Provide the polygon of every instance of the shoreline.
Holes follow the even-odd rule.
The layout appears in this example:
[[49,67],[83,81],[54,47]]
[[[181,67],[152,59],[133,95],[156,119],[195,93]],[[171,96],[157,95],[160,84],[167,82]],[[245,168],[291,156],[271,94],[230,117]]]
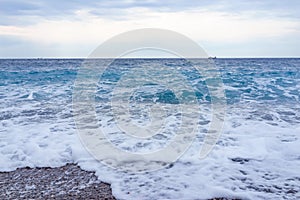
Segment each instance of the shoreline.
[[[61,167],[57,167],[53,168],[49,167],[39,167],[33,168],[27,167],[23,168],[19,168],[13,171],[7,172],[0,172],[0,199],[94,199],[117,200],[112,194],[112,190],[110,184],[101,182],[95,174],[95,172],[86,171],[81,169],[78,165],[69,163]],[[234,199],[220,197],[209,199],[212,200],[232,200]]]
[[27,167],[23,168],[19,168],[10,172],[0,172],[0,199],[98,199],[115,200],[110,185],[99,180],[98,179],[94,172],[85,171],[75,164],[67,164],[63,166],[55,168],[45,167],[31,168]]
[[[7,172],[0,172],[0,199],[94,199],[117,200],[112,194],[112,190],[110,184],[101,182],[95,174],[95,172],[86,171],[81,169],[78,165],[69,163],[61,167],[57,167],[53,168],[49,167],[41,167],[31,168],[29,167],[19,168],[13,171]],[[212,200],[232,200],[229,198],[220,197],[209,199]]]

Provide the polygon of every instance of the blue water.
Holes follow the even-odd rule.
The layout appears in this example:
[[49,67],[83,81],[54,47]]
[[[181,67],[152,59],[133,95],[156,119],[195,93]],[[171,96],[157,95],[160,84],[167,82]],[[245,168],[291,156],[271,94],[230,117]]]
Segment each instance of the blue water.
[[[292,109],[294,105],[298,105],[300,100],[299,86],[300,74],[300,59],[273,59],[264,58],[260,59],[215,59],[216,68],[221,72],[221,77],[225,87],[225,92],[227,104],[241,103],[274,105],[283,104],[288,104]],[[56,106],[62,106],[72,101],[72,89],[76,76],[77,72],[84,60],[80,59],[2,59],[0,62],[0,87],[1,85],[0,97],[2,100],[1,107],[5,108],[19,104],[24,101],[27,102],[26,99],[31,91],[35,102],[55,102]],[[132,68],[142,64],[164,65],[174,69],[180,66],[184,66],[181,72],[189,81],[195,81],[192,79],[199,79],[192,85],[199,102],[210,102],[210,96],[204,80],[201,79],[201,75],[194,70],[189,70],[190,66],[184,61],[180,59],[123,59],[115,62],[110,66],[102,76],[102,80],[107,80],[106,84],[115,84],[120,78],[125,73]],[[160,102],[171,103],[179,103],[173,92],[167,89],[156,94]],[[111,92],[114,88],[104,91],[99,90],[97,101],[103,99],[105,93]],[[17,113],[2,113],[0,118],[4,119],[10,115],[17,115]],[[140,96],[145,99],[154,97],[153,96]],[[51,88],[50,91],[45,88]],[[59,95],[57,91],[60,90]]]
[[[264,58],[260,59],[216,59],[215,63],[222,76],[223,84],[240,90],[234,90],[226,89],[226,94],[228,103],[249,100],[269,100],[275,102],[287,102],[294,103],[299,102],[299,92],[292,87],[299,85],[300,71],[299,73],[300,63],[300,59],[273,59]],[[77,71],[84,60],[78,59],[2,59],[0,62],[0,84],[5,87],[16,86],[25,86],[29,85],[34,86],[50,85],[55,84],[62,84],[73,85]],[[106,72],[103,77],[112,82],[117,81],[124,72],[132,67],[136,67],[140,64],[160,64],[171,67],[176,66],[181,66],[186,63],[179,59],[123,59],[118,61],[111,67]],[[201,98],[207,92],[202,88],[205,83],[199,81],[197,89],[200,90],[199,95]],[[187,72],[183,71],[184,75],[189,79],[193,79],[194,71]],[[269,80],[263,86],[260,80]],[[293,96],[285,96],[285,92]],[[67,93],[65,98],[71,98]],[[6,95],[0,94],[3,98]]]
[[[197,172],[200,161],[194,161],[193,152],[185,158],[169,171],[158,174],[165,177],[161,184],[154,185],[150,182],[158,175],[145,175],[141,178],[135,177],[136,182],[143,182],[152,189],[137,187],[133,180],[119,174],[115,175],[110,171],[106,173],[111,176],[128,181],[129,186],[116,182],[107,175],[99,173],[106,181],[114,183],[113,190],[115,195],[121,198],[128,198],[126,190],[135,190],[132,195],[156,198],[163,197],[167,198],[184,197],[193,198],[197,196],[214,197],[218,194],[246,198],[294,198],[299,197],[300,183],[300,157],[298,148],[300,136],[300,59],[294,58],[251,58],[249,59],[214,59],[216,68],[220,73],[225,90],[227,109],[227,120],[224,128],[224,132],[210,158],[210,163],[206,169],[202,168]],[[0,65],[0,171],[7,171],[26,166],[59,166],[69,162],[78,162],[83,168],[88,165],[80,162],[80,143],[74,142],[76,130],[73,118],[72,103],[72,94],[77,73],[84,60],[80,59],[1,59]],[[114,62],[103,74],[95,97],[96,102],[109,101],[114,87],[125,73],[141,65],[164,66],[180,72],[191,83],[199,103],[210,106],[211,100],[209,91],[205,83],[205,78],[182,59],[121,59]],[[136,95],[131,97],[131,102],[154,101],[166,104],[180,104],[179,100],[169,88],[159,88],[154,94],[142,89]],[[180,189],[183,182],[197,177],[199,181],[192,181],[194,185],[207,189],[208,193],[204,194],[202,190],[197,193],[194,187],[186,183],[186,189]],[[177,174],[174,170],[195,170],[184,178]],[[205,172],[216,173],[209,178],[200,180]],[[174,189],[173,193],[164,191],[166,182],[172,185],[168,186]],[[194,164],[195,168],[186,163],[185,159]],[[209,125],[210,119],[204,119],[205,125]],[[154,82],[144,88],[157,86]],[[211,182],[211,187],[206,185],[206,181]],[[171,182],[170,175],[176,177]],[[46,152],[50,156],[42,157]],[[139,148],[137,143],[133,148]],[[141,116],[140,120],[145,119]]]

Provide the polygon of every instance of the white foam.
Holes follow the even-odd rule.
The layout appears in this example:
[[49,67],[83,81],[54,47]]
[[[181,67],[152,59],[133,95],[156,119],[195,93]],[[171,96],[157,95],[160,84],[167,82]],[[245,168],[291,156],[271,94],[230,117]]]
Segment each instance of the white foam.
[[28,100],[32,100],[33,99],[33,95],[34,93],[35,92],[31,91],[27,98]]
[[[76,134],[76,130],[71,118],[61,119],[56,124],[51,121],[44,120],[30,123],[18,123],[12,120],[1,120],[0,171],[10,171],[20,167],[41,167],[45,166],[56,167],[71,162],[78,163],[83,169],[95,171],[101,180],[112,184],[113,193],[117,198],[124,199],[189,199],[218,197],[255,198],[276,198],[280,196],[292,197],[293,194],[281,193],[274,185],[283,188],[285,183],[290,184],[289,179],[299,183],[297,179],[300,162],[298,148],[300,144],[299,136],[300,126],[296,124],[288,126],[283,122],[276,126],[269,125],[264,121],[254,120],[244,120],[242,115],[232,112],[227,118],[225,129],[220,141],[208,157],[202,161],[198,159],[200,147],[203,137],[199,137],[188,151],[170,168],[144,174],[128,174],[116,171],[96,161],[89,155],[81,144]],[[269,188],[272,192],[265,192]],[[290,185],[291,188],[299,187]]]

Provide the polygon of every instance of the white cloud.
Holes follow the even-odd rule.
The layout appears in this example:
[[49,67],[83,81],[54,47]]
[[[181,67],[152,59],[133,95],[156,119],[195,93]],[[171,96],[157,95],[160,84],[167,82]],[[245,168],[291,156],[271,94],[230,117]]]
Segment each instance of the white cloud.
[[19,36],[34,41],[49,43],[68,43],[97,42],[124,31],[139,28],[151,27],[171,29],[187,35],[197,40],[222,41],[241,41],[264,37],[273,37],[286,35],[292,33],[299,27],[299,22],[291,21],[287,19],[268,19],[253,17],[247,13],[238,15],[221,12],[211,12],[203,10],[192,10],[188,12],[156,12],[143,8],[133,8],[126,11],[128,15],[126,20],[113,20],[105,19],[89,14],[87,10],[81,10],[76,12],[77,21],[61,20],[56,21],[52,20],[44,20],[34,25],[22,27],[8,26],[4,26],[0,27],[1,34]]
[[159,12],[145,8],[130,8],[126,10],[126,15],[120,20],[112,20],[94,15],[90,14],[89,10],[77,10],[75,20],[48,20],[44,19],[33,25],[23,26],[0,26],[0,35],[16,36],[25,40],[40,44],[51,45],[57,45],[61,47],[65,45],[80,48],[81,45],[96,45],[109,38],[117,34],[134,29],[141,28],[161,28],[173,30],[186,35],[196,41],[227,43],[236,43],[253,41],[257,39],[283,37],[294,34],[298,31],[300,26],[298,21],[294,21],[287,18],[282,19],[266,17],[264,18],[256,16],[249,12],[237,14],[232,14],[225,12],[210,11],[198,9],[185,11]]

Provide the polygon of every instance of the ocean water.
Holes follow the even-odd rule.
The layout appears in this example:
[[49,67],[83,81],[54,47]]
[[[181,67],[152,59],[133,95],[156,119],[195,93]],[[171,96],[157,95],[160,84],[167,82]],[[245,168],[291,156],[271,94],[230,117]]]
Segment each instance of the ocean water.
[[[112,169],[93,159],[83,146],[76,131],[72,107],[72,95],[77,73],[84,59],[0,59],[0,171],[11,171],[21,167],[55,167],[70,163],[77,163],[82,169],[94,171],[101,180],[111,184],[114,196],[120,199],[203,199],[215,197],[233,197],[245,199],[300,199],[300,59],[215,59],[215,64],[221,75],[226,95],[226,118],[221,136],[211,153],[204,159],[199,159],[199,152],[205,135],[211,122],[210,108],[211,100],[209,92],[205,84],[205,77],[202,77],[179,59],[120,59],[103,74],[94,100],[100,104],[110,102],[114,86],[126,72],[135,66],[162,66],[180,70],[194,88],[196,96],[202,108],[199,125],[200,128],[192,145],[177,162],[167,167],[156,171],[144,173],[127,173]],[[134,152],[146,152],[165,147],[176,131],[172,128],[177,119],[171,115],[166,118],[167,133],[158,136],[150,141],[141,142],[124,136],[112,127],[113,117],[105,107],[96,107],[99,122],[110,134],[106,136],[121,149]],[[130,99],[133,105],[154,100],[165,105],[175,105],[180,103],[172,91],[156,85],[148,85],[140,88]],[[147,109],[132,106],[132,118],[139,124],[148,123]]]

